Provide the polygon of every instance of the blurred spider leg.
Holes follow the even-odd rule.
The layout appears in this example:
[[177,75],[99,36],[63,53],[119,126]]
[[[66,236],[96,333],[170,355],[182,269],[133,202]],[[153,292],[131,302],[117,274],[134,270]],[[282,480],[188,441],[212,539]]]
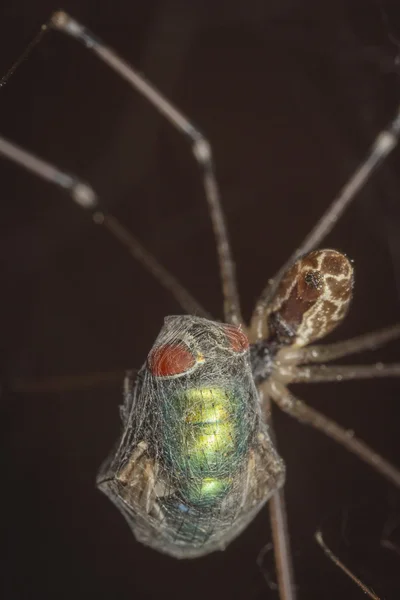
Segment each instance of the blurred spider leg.
[[151,84],[111,49],[106,46],[88,30],[63,11],[54,12],[47,25],[72,37],[82,43],[151,103],[159,113],[168,119],[173,126],[190,140],[195,158],[202,171],[204,188],[211,218],[217,247],[224,299],[224,308],[225,320],[238,325],[243,323],[241,313],[235,273],[235,266],[232,258],[225,219],[220,201],[219,189],[215,175],[211,146],[209,142],[199,130]]
[[27,170],[44,179],[68,191],[73,200],[83,208],[90,209],[95,209],[98,205],[98,201],[97,196],[93,189],[75,176],[61,170],[50,163],[38,157],[4,138],[0,136],[0,154]]
[[319,366],[311,366],[297,367],[293,368],[290,383],[308,382],[306,383],[323,382],[338,382],[356,379],[396,377],[400,377],[400,363],[389,364],[377,363],[372,365],[349,365],[327,366],[323,365]]
[[386,328],[365,334],[340,342],[323,345],[313,345],[301,348],[287,347],[280,350],[277,360],[282,364],[300,364],[326,362],[367,350],[374,350],[400,337],[400,323]]
[[321,531],[317,531],[315,535],[315,539],[320,546],[328,557],[332,560],[334,564],[338,567],[350,578],[358,585],[361,590],[373,600],[380,600],[380,598],[346,567],[343,563],[330,549],[326,544],[323,539]]
[[[271,498],[268,504],[269,508],[272,536],[276,569],[279,593],[282,600],[296,600],[296,596],[293,573],[292,557],[290,543],[290,538],[288,529],[287,514],[284,492],[284,488],[280,488]],[[272,419],[270,399],[264,387],[259,388],[260,403],[267,422],[270,428],[270,435],[275,446],[276,444],[275,436],[272,425]]]
[[269,504],[269,508],[271,525],[278,585],[281,600],[296,600],[295,586],[293,576],[293,569],[291,557],[291,553],[290,540],[288,530],[286,505],[283,487],[271,497]]
[[268,571],[264,567],[264,561],[265,557],[269,552],[273,551],[273,543],[268,543],[261,549],[259,553],[256,561],[259,568],[266,581],[269,588],[274,591],[278,591],[278,586],[276,582],[272,578]]
[[34,393],[38,394],[55,393],[61,393],[75,391],[81,391],[87,389],[92,389],[95,387],[99,387],[120,385],[128,369],[105,372],[91,373],[83,375],[76,375],[58,376],[39,379],[28,380],[22,379],[15,379],[10,382],[9,387],[12,392],[21,393]]
[[134,237],[114,216],[97,212],[93,216],[95,222],[104,226],[125,246],[132,256],[150,272],[160,284],[172,294],[181,306],[187,313],[210,319],[211,316],[168,270]]
[[335,422],[306,404],[291,393],[285,385],[272,378],[264,384],[266,391],[281,409],[288,414],[304,424],[312,426],[331,438],[357,456],[366,463],[373,467],[376,471],[398,487],[400,487],[400,471],[393,465],[369,447],[366,443],[355,437],[353,430],[347,430]]
[[[158,280],[160,284],[172,294],[183,309],[189,313],[209,318],[209,314],[166,268],[148,251],[140,243],[115,217],[94,211],[93,217],[94,221],[104,225],[128,250],[135,259]],[[93,212],[98,205],[97,195],[93,189],[75,176],[61,170],[48,162],[21,148],[0,136],[0,154],[46,180],[68,191],[71,198],[80,206]]]
[[39,32],[27,46],[22,53],[18,58],[12,65],[5,75],[0,79],[0,88],[6,85],[9,79],[23,62],[27,59],[32,51],[39,43],[47,32],[50,30],[48,24],[43,24]]
[[251,329],[255,339],[261,339],[264,335],[263,322],[266,308],[275,293],[282,276],[293,263],[301,256],[316,248],[329,233],[346,209],[366,183],[375,170],[397,145],[400,131],[400,106],[394,118],[385,129],[378,134],[366,159],[362,162],[320,219],[312,229],[301,244],[294,252],[272,280],[271,278],[262,292],[254,310],[251,322]]

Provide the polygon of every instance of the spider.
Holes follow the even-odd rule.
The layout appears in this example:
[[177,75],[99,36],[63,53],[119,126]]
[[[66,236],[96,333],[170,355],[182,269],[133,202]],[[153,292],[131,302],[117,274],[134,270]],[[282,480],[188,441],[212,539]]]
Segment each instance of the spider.
[[[226,321],[236,324],[243,323],[237,309],[237,302],[231,297],[234,297],[233,280],[228,268],[228,273],[225,278],[228,288],[232,288],[226,298],[228,306],[226,312]],[[290,381],[292,374],[290,371],[294,366],[293,357],[299,355],[302,351],[298,349],[287,348],[288,352],[284,352],[279,360],[283,366],[281,368],[278,362],[278,358],[275,362],[280,374],[285,375],[286,381]],[[283,405],[283,399],[287,402],[291,399],[286,395],[286,391],[281,387],[278,390],[277,384],[272,386],[269,380],[268,385],[267,392],[287,410],[299,409],[299,405],[294,406]],[[77,182],[75,181],[64,179],[63,185],[70,186],[75,195],[75,198],[81,202],[90,204],[92,199],[87,193],[90,189],[77,186]],[[118,238],[124,240],[126,232],[112,217],[99,215],[95,218],[101,221],[116,234]],[[266,332],[259,330],[256,318],[253,323],[253,329],[250,338],[254,345],[264,338]],[[208,149],[204,139],[199,138],[195,147],[203,160],[207,158],[207,153]],[[396,470],[391,470],[389,466],[382,462],[379,468],[386,470],[386,474],[398,483]],[[197,305],[193,305],[191,300],[180,296],[184,304],[185,308],[194,308],[194,312],[200,313],[200,309]],[[319,276],[312,271],[306,275],[313,288],[318,288],[318,282],[314,279]],[[381,341],[394,337],[398,334],[398,329],[393,329],[383,334]],[[331,376],[336,379],[346,377],[346,370],[341,369],[339,373],[336,369]],[[353,445],[353,438],[351,433],[346,436],[342,436],[341,441],[346,444]],[[299,373],[303,378],[310,379],[310,373],[307,369],[300,369]],[[298,252],[298,256],[302,255],[314,245],[311,244],[309,248],[302,247]],[[379,148],[382,153],[384,146],[384,142],[389,140],[388,135],[380,143]],[[393,375],[398,373],[398,367],[394,366],[390,371]],[[138,254],[138,247],[136,243],[131,248],[134,253]],[[3,143],[3,152],[9,151],[11,147]],[[26,167],[28,162],[28,156],[24,155],[22,159]],[[380,367],[374,373],[384,374],[385,370]],[[311,375],[318,375],[322,378],[321,371],[313,371]],[[377,340],[374,337],[374,344],[370,339],[367,345],[376,345]],[[287,264],[283,273],[294,260],[293,256]],[[301,362],[306,362],[307,353],[301,357]],[[339,430],[335,430],[335,436],[341,435]],[[322,372],[329,376],[329,371],[325,369]],[[361,454],[365,455],[365,449],[360,449]],[[317,358],[315,354],[309,354],[313,359]],[[173,290],[177,292],[177,287],[174,283]],[[226,265],[227,255],[222,263]],[[276,277],[275,282],[279,282],[279,277]],[[319,352],[316,349],[309,352]],[[260,379],[264,379],[264,376],[260,375]],[[176,119],[180,115],[174,115]],[[186,134],[189,130],[186,126]],[[283,368],[287,369],[283,374]],[[396,121],[394,127],[398,126]],[[371,457],[373,463],[375,458]],[[265,318],[262,323],[265,325]],[[216,201],[214,198],[214,208]],[[352,373],[356,373],[353,368]],[[301,416],[305,418],[306,414]]]

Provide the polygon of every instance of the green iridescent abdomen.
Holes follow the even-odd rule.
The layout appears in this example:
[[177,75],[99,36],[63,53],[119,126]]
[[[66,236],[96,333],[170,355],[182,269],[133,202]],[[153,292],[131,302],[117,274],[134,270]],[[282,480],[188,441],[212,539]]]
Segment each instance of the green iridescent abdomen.
[[249,432],[246,427],[246,419],[241,419],[243,411],[243,401],[238,393],[219,387],[208,387],[198,386],[174,395],[164,406],[165,427],[163,455],[173,470],[177,489],[181,500],[193,506],[210,506],[221,500],[230,490],[241,458],[248,448]]

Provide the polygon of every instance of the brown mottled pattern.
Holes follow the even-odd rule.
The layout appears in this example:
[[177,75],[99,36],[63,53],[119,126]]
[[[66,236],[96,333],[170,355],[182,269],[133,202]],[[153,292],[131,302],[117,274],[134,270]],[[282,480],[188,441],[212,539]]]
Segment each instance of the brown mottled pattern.
[[300,262],[301,267],[300,267],[302,271],[305,270],[319,270],[321,266],[320,267],[320,263],[318,253],[320,251],[314,251],[298,260],[299,264]]
[[352,296],[353,278],[353,268],[346,256],[338,251],[328,249],[314,251],[297,261],[288,271],[282,281],[272,302],[268,318],[271,335],[275,335],[281,343],[291,343],[301,346],[305,345],[324,336],[337,326],[345,315]]
[[343,275],[346,277],[351,277],[353,269],[349,261],[345,255],[337,251],[331,250],[325,250],[322,262],[321,268],[325,273],[329,273],[333,276]]

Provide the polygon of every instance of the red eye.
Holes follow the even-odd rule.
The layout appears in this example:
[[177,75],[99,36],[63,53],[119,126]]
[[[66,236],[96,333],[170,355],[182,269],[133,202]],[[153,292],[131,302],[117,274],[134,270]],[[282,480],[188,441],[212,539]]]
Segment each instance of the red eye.
[[148,365],[152,375],[160,377],[171,376],[183,373],[187,371],[193,367],[196,361],[195,358],[186,346],[182,344],[165,344],[152,351],[148,358]]
[[224,328],[227,337],[230,345],[230,349],[236,352],[243,352],[249,348],[249,343],[247,337],[243,331],[238,327],[231,325],[225,325]]

